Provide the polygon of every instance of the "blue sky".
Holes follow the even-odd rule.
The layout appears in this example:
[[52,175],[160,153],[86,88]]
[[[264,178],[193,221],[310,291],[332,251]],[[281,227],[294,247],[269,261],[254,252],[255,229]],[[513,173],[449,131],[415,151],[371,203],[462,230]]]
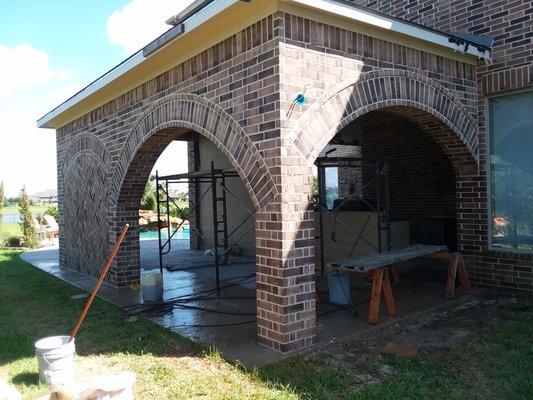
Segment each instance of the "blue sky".
[[[33,0],[0,0],[0,122],[0,180],[5,183],[7,196],[16,196],[24,184],[30,193],[56,187],[56,152],[54,131],[37,129],[34,123],[37,119],[169,28],[163,21],[190,4],[192,0],[117,0],[113,1],[95,0],[87,1]],[[161,157],[158,168],[163,171],[182,172],[185,165],[175,165],[175,159],[186,159],[183,148],[175,145]]]
[[36,0],[32,1],[24,0],[9,1],[0,0],[0,7],[2,11],[0,15],[0,43],[10,47],[26,43],[47,52],[54,66],[75,71],[77,78],[84,81],[90,81],[103,72],[120,62],[125,57],[125,52],[120,47],[112,45],[108,38],[106,28],[107,18],[116,10],[127,4],[127,0],[118,1],[90,0],[92,1]]

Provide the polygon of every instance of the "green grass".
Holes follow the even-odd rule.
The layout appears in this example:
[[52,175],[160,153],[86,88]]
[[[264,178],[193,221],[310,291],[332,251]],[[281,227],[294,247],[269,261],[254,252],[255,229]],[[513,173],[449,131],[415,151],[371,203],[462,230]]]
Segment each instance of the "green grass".
[[[30,211],[33,213],[37,213],[44,212],[50,205],[41,204],[39,205],[30,205]],[[3,210],[3,214],[18,214],[19,212],[19,206],[17,205],[10,205],[12,206],[4,207]]]
[[[15,236],[19,237],[23,234],[19,223],[9,222],[11,223],[2,223],[0,219],[0,232],[4,238],[11,236]],[[4,207],[2,211],[3,215],[12,214],[18,214],[19,210],[18,205],[13,205],[8,207]],[[31,205],[30,210],[33,214],[42,213],[51,205]]]
[[2,223],[0,227],[0,231],[4,237],[15,236],[21,236],[22,232],[21,227],[19,223]]
[[[137,373],[136,395],[138,399],[154,399],[199,397],[213,399],[249,399],[297,399],[288,391],[260,381],[252,374],[247,373],[229,364],[216,354],[201,347],[142,318],[133,323],[126,321],[124,312],[114,306],[97,299],[76,340],[78,370],[83,370],[85,378],[93,372],[105,373],[110,371],[131,370]],[[27,399],[45,393],[46,388],[38,383],[37,370],[33,344],[39,338],[52,335],[67,334],[71,329],[83,305],[83,301],[69,299],[80,291],[30,266],[21,260],[16,251],[0,250],[0,291],[3,303],[0,309],[0,379],[4,379],[20,389]]]
[[[217,353],[203,348],[142,318],[128,323],[125,312],[98,299],[77,339],[78,367],[85,377],[95,373],[124,370],[131,370],[137,373],[136,394],[138,399],[194,398],[211,399],[462,399],[533,399],[533,312],[506,311],[495,327],[480,323],[477,330],[469,340],[446,350],[438,358],[422,356],[407,358],[390,356],[382,357],[375,350],[371,358],[363,360],[355,358],[353,363],[338,363],[334,357],[335,351],[357,355],[356,350],[338,345],[330,352],[300,356],[253,371],[229,364]],[[20,260],[16,251],[0,251],[0,292],[3,300],[0,309],[0,378],[13,384],[30,399],[44,392],[45,388],[38,383],[36,362],[33,353],[33,342],[40,337],[68,333],[84,303],[69,298],[80,291],[37,270]],[[361,384],[358,379],[363,374],[373,374],[384,365],[388,365],[394,373],[389,378]]]
[[[525,400],[533,398],[533,373],[532,316],[530,312],[525,318],[504,324],[496,329],[482,328],[468,343],[451,348],[437,361],[426,357],[407,358],[398,356],[386,356],[382,361],[395,372],[392,378],[381,382],[351,389],[358,384],[354,377],[354,370],[359,369],[359,373],[374,372],[372,364],[360,365],[352,369],[330,367],[317,364],[315,360],[296,358],[287,362],[265,368],[260,377],[271,382],[289,383],[293,389],[309,398],[318,399],[336,398],[343,399],[430,399],[441,400],[462,399],[497,400],[502,399]],[[293,371],[302,371],[297,376]]]

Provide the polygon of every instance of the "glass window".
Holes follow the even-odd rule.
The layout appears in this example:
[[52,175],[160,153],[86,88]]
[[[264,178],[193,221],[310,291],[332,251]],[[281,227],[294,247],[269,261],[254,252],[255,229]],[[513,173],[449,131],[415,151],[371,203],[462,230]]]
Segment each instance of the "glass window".
[[491,239],[493,247],[524,250],[533,250],[533,92],[527,92],[492,98],[489,103],[490,153],[491,217]]
[[339,196],[338,167],[326,167],[325,170],[325,196],[326,208],[330,210],[334,208],[334,202]]

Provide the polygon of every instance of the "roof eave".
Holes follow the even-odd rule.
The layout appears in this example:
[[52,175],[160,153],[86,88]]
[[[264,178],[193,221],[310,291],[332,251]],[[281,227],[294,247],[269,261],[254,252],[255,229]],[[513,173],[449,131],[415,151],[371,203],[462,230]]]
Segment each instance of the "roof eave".
[[[86,99],[117,79],[143,63],[154,54],[166,46],[184,36],[231,6],[235,4],[246,0],[204,0],[196,2],[175,17],[175,26],[153,41],[144,48],[131,56],[39,119],[36,124],[40,128],[59,128],[58,117],[80,102]],[[283,2],[313,9],[345,18],[357,22],[403,35],[418,40],[424,41],[456,51],[461,51],[465,54],[479,59],[490,60],[490,50],[456,35],[433,30],[367,9],[355,6],[343,0],[279,0]]]

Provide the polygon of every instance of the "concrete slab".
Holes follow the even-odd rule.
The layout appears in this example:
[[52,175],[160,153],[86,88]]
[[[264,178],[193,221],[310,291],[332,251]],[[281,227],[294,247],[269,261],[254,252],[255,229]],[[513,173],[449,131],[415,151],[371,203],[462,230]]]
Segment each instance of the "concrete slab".
[[[178,271],[164,271],[164,305],[142,305],[141,293],[128,288],[117,289],[105,284],[100,291],[100,297],[134,313],[145,315],[156,323],[194,340],[218,348],[225,357],[248,366],[259,366],[281,360],[289,356],[282,354],[260,345],[256,342],[255,307],[255,264],[246,259],[220,268],[222,290],[217,294],[215,287],[215,272],[204,253],[188,250],[186,244],[176,241],[172,255],[165,258],[165,264],[182,265]],[[398,310],[398,317],[388,317],[383,309],[380,318],[380,325],[397,322],[401,319],[447,303],[444,298],[445,266],[440,260],[419,260],[404,264],[402,281],[393,287]],[[371,280],[351,277],[351,302],[353,306],[343,307],[327,303],[327,277],[318,278],[319,297],[323,300],[317,303],[317,317],[318,346],[376,328],[366,322]],[[58,249],[56,247],[31,251],[22,254],[22,258],[37,267],[86,291],[91,291],[96,280],[72,270],[58,267]],[[142,240],[141,245],[141,266],[147,269],[158,268],[157,240]]]

